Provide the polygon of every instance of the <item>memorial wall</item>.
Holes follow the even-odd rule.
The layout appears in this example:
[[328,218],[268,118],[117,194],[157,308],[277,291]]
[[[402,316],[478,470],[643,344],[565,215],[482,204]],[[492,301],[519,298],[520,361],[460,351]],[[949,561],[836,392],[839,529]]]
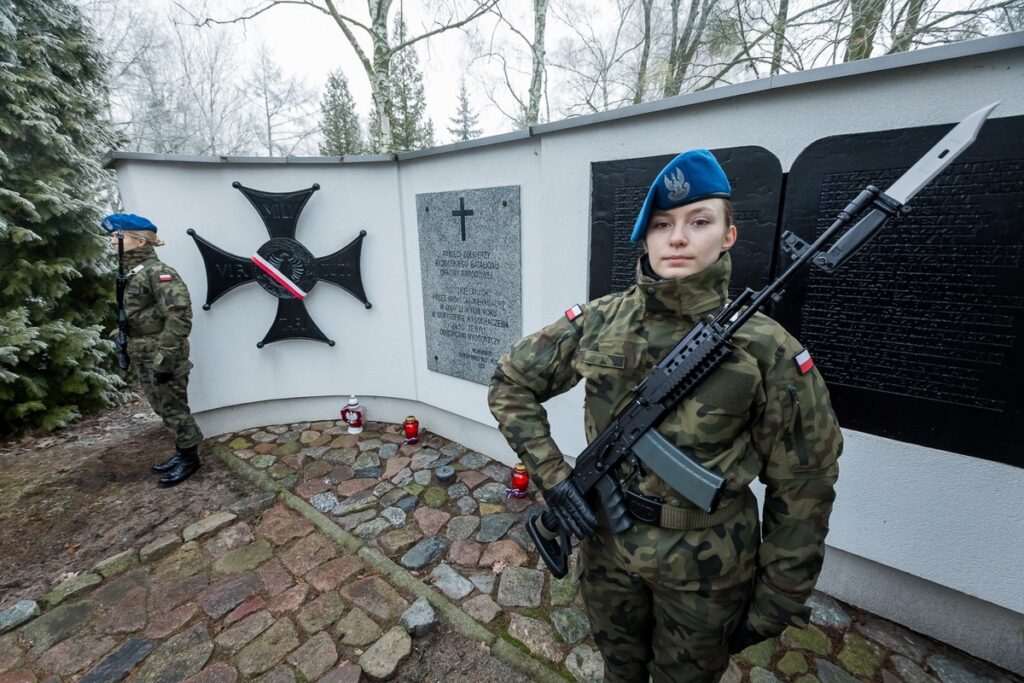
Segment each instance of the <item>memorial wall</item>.
[[[1018,630],[1024,625],[1022,422],[1022,265],[1021,121],[1024,117],[1024,36],[1016,34],[751,82],[448,147],[383,157],[328,159],[185,158],[119,153],[112,157],[125,209],[153,219],[167,243],[160,255],[182,273],[195,302],[190,401],[208,435],[280,421],[334,419],[350,393],[361,397],[369,418],[399,422],[410,412],[427,428],[509,463],[513,458],[486,407],[486,382],[497,356],[517,338],[553,321],[576,303],[630,286],[635,253],[624,237],[649,179],[673,153],[699,145],[716,151],[736,189],[739,269],[733,286],[760,286],[783,265],[778,236],[786,228],[810,240],[865,183],[887,184],[955,123],[986,103],[1002,99],[977,144],[914,203],[915,212],[885,232],[835,276],[814,272],[792,287],[774,312],[810,347],[835,396],[846,442],[821,587],[834,595],[1012,669],[1024,670]],[[568,455],[583,448],[580,387],[546,404],[555,439]],[[295,192],[310,192],[299,210],[284,210],[278,199]],[[264,211],[235,185],[268,194]],[[956,617],[933,618],[955,604]]]

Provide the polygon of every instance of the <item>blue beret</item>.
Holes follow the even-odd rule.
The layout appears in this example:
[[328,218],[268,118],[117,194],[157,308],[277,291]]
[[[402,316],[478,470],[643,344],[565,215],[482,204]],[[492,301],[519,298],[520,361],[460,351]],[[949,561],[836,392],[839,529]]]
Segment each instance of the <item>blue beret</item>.
[[158,228],[150,221],[147,218],[133,214],[120,213],[116,213],[107,216],[101,220],[101,227],[108,232],[131,231],[142,231],[147,230],[156,233]]
[[713,197],[730,198],[731,188],[724,172],[713,155],[707,149],[695,149],[683,153],[674,158],[658,175],[652,183],[637,219],[630,241],[635,243],[641,241],[646,230],[650,215],[653,210],[668,210],[704,199]]

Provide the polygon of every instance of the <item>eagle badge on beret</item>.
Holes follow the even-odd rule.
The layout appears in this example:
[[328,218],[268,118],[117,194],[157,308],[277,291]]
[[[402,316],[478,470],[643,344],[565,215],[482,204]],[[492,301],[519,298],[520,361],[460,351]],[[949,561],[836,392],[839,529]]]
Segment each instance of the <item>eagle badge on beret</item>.
[[676,168],[673,172],[665,176],[664,181],[666,187],[669,192],[668,196],[671,201],[682,201],[689,193],[690,189],[690,185],[686,180],[682,169]]

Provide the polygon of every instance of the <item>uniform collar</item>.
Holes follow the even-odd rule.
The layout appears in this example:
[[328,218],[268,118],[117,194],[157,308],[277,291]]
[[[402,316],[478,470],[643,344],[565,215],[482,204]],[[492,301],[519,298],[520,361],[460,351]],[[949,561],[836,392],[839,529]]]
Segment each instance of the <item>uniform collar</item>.
[[689,277],[674,279],[657,279],[645,273],[642,262],[646,255],[641,256],[641,260],[637,266],[637,295],[643,298],[647,313],[678,315],[695,317],[703,313],[724,307],[728,299],[728,287],[731,270],[731,257],[727,251],[715,263],[703,271]]
[[123,264],[126,270],[130,269],[148,260],[157,258],[155,248],[151,245],[148,244],[130,251],[125,252]]

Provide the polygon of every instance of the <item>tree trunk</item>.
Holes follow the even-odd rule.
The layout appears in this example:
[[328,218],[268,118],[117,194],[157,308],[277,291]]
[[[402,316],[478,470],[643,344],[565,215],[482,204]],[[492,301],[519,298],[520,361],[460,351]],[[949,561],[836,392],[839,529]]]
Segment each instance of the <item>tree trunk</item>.
[[917,33],[922,9],[924,4],[924,0],[908,0],[908,8],[907,17],[903,27],[888,50],[888,54],[907,51]]
[[633,104],[640,104],[643,100],[646,88],[648,63],[650,52],[652,38],[651,21],[651,15],[653,0],[642,0],[643,14],[643,23],[644,29],[641,56],[637,77],[635,91],[633,100]]
[[380,114],[381,132],[381,141],[385,152],[393,149],[393,139],[392,130],[393,126],[390,96],[391,89],[390,64],[392,53],[388,37],[387,17],[392,0],[367,0],[371,18],[371,31],[373,51],[372,72],[368,72],[374,104]]
[[[700,41],[710,6],[715,0],[691,0],[685,27],[678,39],[672,46],[668,76],[665,86],[664,93],[665,98],[678,95],[690,63]],[[673,37],[678,34],[678,0],[673,0],[672,12],[673,16]]]
[[546,14],[549,0],[534,0],[534,37],[532,47],[533,58],[532,63],[532,75],[529,90],[529,97],[524,119],[525,126],[531,126],[537,123],[539,118],[539,108],[542,91],[545,66],[545,42]]
[[785,44],[785,36],[788,20],[788,16],[789,0],[780,0],[780,4],[774,27],[774,41],[770,74],[773,75],[779,74],[781,69],[782,55]]
[[847,47],[844,61],[849,62],[870,57],[873,47],[873,41],[879,25],[886,0],[850,0],[851,17],[852,21],[851,31],[847,41]]
[[678,52],[677,42],[678,40],[678,26],[679,4],[680,0],[671,0],[671,29],[669,49],[669,54],[667,64],[667,72],[662,97],[668,97],[678,93],[671,93],[671,85],[675,79],[675,73],[677,68]]

